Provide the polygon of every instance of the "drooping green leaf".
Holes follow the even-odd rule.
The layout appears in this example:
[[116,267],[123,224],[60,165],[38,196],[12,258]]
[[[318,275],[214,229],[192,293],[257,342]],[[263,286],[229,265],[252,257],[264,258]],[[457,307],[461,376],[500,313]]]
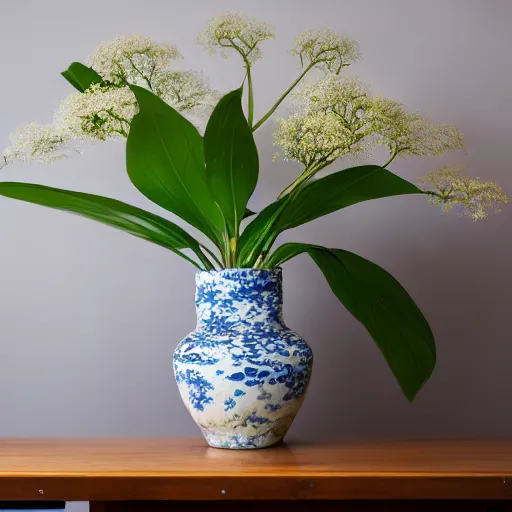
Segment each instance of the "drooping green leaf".
[[240,261],[242,266],[252,266],[269,240],[273,240],[284,230],[298,226],[346,207],[363,201],[392,196],[408,194],[420,194],[425,193],[416,186],[381,167],[372,165],[368,165],[346,169],[308,183],[302,188],[269,205],[254,218],[244,231],[240,240]]
[[264,264],[264,268],[274,268],[279,266],[296,256],[309,251],[315,248],[326,250],[328,250],[327,248],[310,244],[300,243],[285,243],[277,248],[266,260]]
[[353,253],[339,249],[331,249],[307,244],[293,243],[280,246],[269,259],[269,266],[278,265],[303,252],[307,252],[319,267],[334,293],[352,315],[364,325],[380,349],[406,397],[411,401],[431,376],[436,360],[436,349],[432,332],[427,321],[412,299],[396,279],[379,266]]
[[74,87],[79,91],[83,93],[86,90],[92,85],[103,81],[101,76],[93,69],[79,62],[73,62],[67,69],[60,74]]
[[7,197],[48,207],[85,217],[119,229],[133,235],[169,249],[183,256],[179,249],[190,249],[205,263],[200,247],[197,241],[179,226],[159,216],[117,200],[101,196],[65,190],[34,184],[11,182],[0,182],[0,194]]
[[212,114],[207,125],[204,137],[204,147],[207,178],[210,189],[224,216],[230,238],[236,236],[249,199],[255,188],[258,178],[258,155],[252,132],[249,127],[242,108],[242,89],[238,89],[227,94],[219,101]]
[[195,127],[175,110],[158,97],[146,89],[132,85],[131,88],[135,95],[139,105],[139,113],[133,118],[127,142],[127,169],[129,177],[136,188],[152,201],[175,214],[205,234],[218,245],[222,243],[225,226],[224,218],[207,185],[203,149],[203,140]]

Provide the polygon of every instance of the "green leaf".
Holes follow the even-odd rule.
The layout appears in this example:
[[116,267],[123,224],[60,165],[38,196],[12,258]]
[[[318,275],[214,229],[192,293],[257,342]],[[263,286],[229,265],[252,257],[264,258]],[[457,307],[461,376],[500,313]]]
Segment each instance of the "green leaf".
[[148,90],[132,85],[131,88],[135,95],[139,105],[139,113],[133,118],[127,142],[127,172],[134,186],[153,202],[170,211],[201,231],[218,245],[222,244],[225,227],[224,218],[207,185],[203,149],[203,140],[195,127],[175,110]]
[[279,225],[281,230],[292,228],[301,225],[338,210],[360,202],[380,198],[408,194],[423,194],[424,192],[419,188],[382,167],[370,165],[351,168],[337,172],[309,183],[293,197],[279,220]]
[[244,267],[253,267],[259,257],[263,252],[266,246],[270,248],[278,234],[278,227],[277,225],[278,217],[285,205],[285,198],[282,198],[263,209],[245,228],[239,240],[240,253],[239,254],[239,266]]
[[253,211],[247,208],[246,207],[243,217],[243,219],[245,219],[252,216],[256,214],[257,213]]
[[434,338],[428,322],[407,292],[394,277],[377,265],[353,253],[339,249],[329,249],[313,245],[296,243],[285,244],[277,249],[269,260],[269,266],[277,265],[301,253],[307,252],[319,267],[334,293],[352,315],[364,325],[380,349],[406,397],[412,401],[431,375],[436,363],[436,350]]
[[74,87],[79,91],[83,93],[86,90],[92,85],[103,81],[101,76],[94,70],[78,62],[74,62],[68,67],[69,68],[60,74]]
[[247,203],[255,188],[258,178],[258,155],[252,132],[243,113],[242,104],[242,89],[238,89],[227,94],[219,101],[212,114],[207,125],[204,137],[204,147],[207,178],[210,189],[224,216],[230,238],[238,235],[239,226],[245,212]]
[[53,188],[42,185],[12,182],[0,182],[0,195],[79,215],[116,228],[171,250],[191,262],[190,258],[182,254],[179,249],[190,248],[201,260],[205,260],[198,242],[179,226],[163,218],[146,211],[114,199],[100,196]]
[[368,165],[346,169],[308,183],[302,188],[269,205],[247,226],[240,239],[240,262],[242,266],[253,266],[260,254],[268,244],[273,242],[282,231],[301,225],[333,212],[357,203],[378,198],[407,194],[420,194],[425,193],[416,186],[381,167],[373,165]]
[[294,257],[316,248],[325,250],[329,250],[323,247],[310,244],[298,243],[285,243],[277,248],[267,259],[264,265],[265,268],[274,268],[279,266]]

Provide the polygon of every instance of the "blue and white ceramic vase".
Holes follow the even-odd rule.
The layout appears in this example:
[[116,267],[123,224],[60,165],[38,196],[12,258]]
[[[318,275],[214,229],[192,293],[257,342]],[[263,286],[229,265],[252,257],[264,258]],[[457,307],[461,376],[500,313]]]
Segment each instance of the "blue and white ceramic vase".
[[210,445],[217,448],[248,449],[269,447],[282,440],[302,404],[311,374],[313,358],[312,350],[302,338],[285,326],[282,317],[282,275],[280,267],[269,270],[241,269],[225,269],[217,271],[199,272],[196,277],[196,306],[198,319],[197,328],[177,346],[174,356],[174,371],[182,399]]

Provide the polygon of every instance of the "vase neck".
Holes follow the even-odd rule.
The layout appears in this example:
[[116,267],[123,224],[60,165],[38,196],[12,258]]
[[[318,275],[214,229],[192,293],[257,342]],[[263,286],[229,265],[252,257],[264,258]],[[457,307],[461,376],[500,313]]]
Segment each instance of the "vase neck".
[[198,322],[198,328],[215,331],[222,331],[245,326],[256,326],[276,322],[282,324],[282,276],[280,267],[269,270],[243,269],[225,269],[217,271],[199,272],[196,276],[196,307]]

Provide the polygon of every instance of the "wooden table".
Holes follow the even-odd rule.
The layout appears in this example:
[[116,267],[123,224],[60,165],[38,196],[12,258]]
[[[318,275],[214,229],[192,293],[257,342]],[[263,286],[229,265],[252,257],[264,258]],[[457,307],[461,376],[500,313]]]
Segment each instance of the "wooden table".
[[512,461],[512,440],[442,441],[345,442],[333,444],[291,444],[257,451],[233,451],[208,448],[202,439],[0,439],[0,500],[46,500],[91,501],[91,512],[156,512],[188,510],[259,511],[367,511],[374,510],[420,512],[424,510],[477,511],[498,511],[512,509]]

